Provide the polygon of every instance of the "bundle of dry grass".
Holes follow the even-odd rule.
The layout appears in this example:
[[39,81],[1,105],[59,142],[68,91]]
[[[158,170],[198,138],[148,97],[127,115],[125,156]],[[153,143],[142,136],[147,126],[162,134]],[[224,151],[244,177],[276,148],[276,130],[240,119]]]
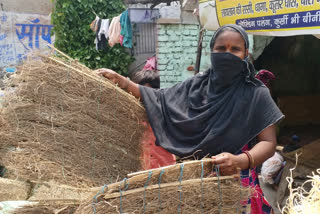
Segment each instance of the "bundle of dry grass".
[[140,169],[139,159],[140,153],[139,143],[145,129],[141,122],[146,119],[145,112],[139,101],[111,83],[98,76],[91,70],[69,58],[63,60],[50,56],[38,56],[37,60],[28,60],[19,68],[20,72],[9,80],[4,103],[0,117],[0,165],[5,166],[8,172],[5,176],[9,178],[17,178],[34,182],[53,181],[75,187],[83,187],[100,186],[106,183],[114,182],[129,173]]
[[211,159],[210,160],[195,161],[157,169],[136,173],[133,176],[118,183],[105,186],[93,199],[83,204],[77,209],[76,214],[123,213],[205,213],[215,214],[216,213],[233,214],[245,211],[242,205],[250,196],[250,189],[242,187],[240,181],[239,177],[230,176],[228,177],[210,177],[213,168]]
[[289,185],[290,194],[286,204],[282,211],[283,214],[320,214],[320,169],[317,170],[317,173],[313,173],[313,175],[312,176],[308,176],[309,178],[303,185],[297,188],[293,188],[292,186],[293,182],[292,173],[293,168],[291,171],[291,176],[287,178]]
[[29,183],[15,180],[12,180],[0,178],[0,201],[4,201],[21,200],[27,200],[30,194],[31,189],[31,185]]
[[[77,188],[64,185],[56,184],[52,182],[39,184],[35,185],[31,183],[32,189],[28,189],[28,198],[21,198],[21,196],[26,196],[21,194],[21,189],[14,186],[7,181],[7,188],[1,189],[0,194],[0,214],[2,210],[4,213],[17,214],[23,213],[32,214],[46,213],[47,214],[61,214],[66,213],[70,214],[74,213],[81,203],[87,200],[92,198],[102,187],[94,188]],[[11,194],[13,199],[9,200],[11,199],[5,194],[6,192]],[[13,194],[20,194],[20,198],[16,196]],[[14,182],[18,184],[22,182],[20,182]],[[12,190],[9,193],[9,188]],[[1,201],[5,201],[2,204]]]
[[68,203],[60,204],[55,203],[53,204],[48,203],[46,204],[40,203],[36,205],[27,206],[19,208],[9,213],[12,214],[70,214],[74,213],[78,206],[76,204],[72,203],[68,205]]

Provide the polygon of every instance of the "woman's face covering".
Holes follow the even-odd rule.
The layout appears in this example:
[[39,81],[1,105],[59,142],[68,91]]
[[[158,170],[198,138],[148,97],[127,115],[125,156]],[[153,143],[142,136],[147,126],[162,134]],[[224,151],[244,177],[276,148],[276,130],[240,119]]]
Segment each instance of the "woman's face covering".
[[223,32],[217,37],[212,51],[215,52],[220,52],[222,53],[227,52],[239,57],[243,60],[248,54],[248,50],[245,49],[245,42],[241,35],[237,32],[231,31],[226,31],[224,32]]

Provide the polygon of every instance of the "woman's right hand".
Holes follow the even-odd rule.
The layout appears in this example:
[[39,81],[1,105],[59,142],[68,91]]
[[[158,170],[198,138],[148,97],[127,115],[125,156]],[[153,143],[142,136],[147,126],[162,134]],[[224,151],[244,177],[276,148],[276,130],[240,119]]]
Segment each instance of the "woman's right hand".
[[102,75],[103,76],[111,81],[116,84],[119,84],[120,79],[121,75],[120,75],[114,71],[110,69],[102,68],[97,70],[96,71],[98,75]]
[[137,98],[140,99],[141,97],[139,86],[131,81],[127,78],[121,75],[110,69],[104,68],[100,68],[102,69],[97,69],[96,72],[99,75],[101,75],[113,82],[113,83],[118,85],[121,88],[125,90],[133,95]]

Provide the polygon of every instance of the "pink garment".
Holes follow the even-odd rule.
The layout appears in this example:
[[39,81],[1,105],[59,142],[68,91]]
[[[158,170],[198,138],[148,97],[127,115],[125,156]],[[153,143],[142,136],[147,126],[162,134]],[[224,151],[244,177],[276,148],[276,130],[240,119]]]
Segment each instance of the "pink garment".
[[110,24],[109,29],[109,33],[108,31],[109,37],[109,44],[112,48],[115,44],[120,43],[120,34],[121,30],[120,19],[121,15],[118,16],[113,18]]
[[[255,214],[270,214],[272,213],[272,209],[271,207],[265,198],[262,190],[259,184],[258,173],[257,175],[256,168],[253,169],[246,170],[242,170],[241,177],[241,182],[244,187],[246,187],[250,186],[254,191],[252,191],[250,200],[242,202],[242,205],[245,205],[247,208],[250,207],[249,209],[250,211],[246,213]],[[242,150],[243,152],[249,150],[249,146],[247,144]]]
[[156,69],[156,67],[157,61],[155,56],[148,58],[147,61],[146,65],[144,66],[143,70],[148,70],[155,71]]
[[120,35],[120,43],[122,47],[123,45],[124,36],[122,35]]
[[150,125],[148,123],[148,127],[144,134],[142,142],[142,146],[141,163],[143,169],[141,170],[147,170],[161,167],[175,164],[176,162],[175,156],[167,151],[161,147],[155,145],[155,140],[156,140]]
[[261,81],[268,87],[269,87],[269,84],[270,80],[274,80],[275,78],[274,74],[271,72],[267,70],[260,70],[256,76],[255,77]]

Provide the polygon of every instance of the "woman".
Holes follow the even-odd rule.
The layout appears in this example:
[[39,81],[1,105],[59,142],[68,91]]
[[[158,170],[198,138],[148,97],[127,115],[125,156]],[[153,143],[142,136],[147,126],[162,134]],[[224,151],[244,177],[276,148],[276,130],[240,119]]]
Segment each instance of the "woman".
[[[183,157],[193,155],[199,158],[210,155],[214,163],[219,165],[221,175],[230,175],[236,173],[238,169],[242,170],[244,184],[258,187],[258,180],[254,170],[255,166],[260,165],[274,154],[276,142],[275,124],[284,117],[272,99],[268,89],[258,80],[254,76],[254,66],[247,61],[249,44],[248,35],[239,25],[225,25],[216,31],[210,43],[212,67],[202,75],[197,75],[170,88],[155,90],[137,85],[108,69],[99,69],[100,73],[137,97],[142,99],[148,115],[150,123],[156,137],[156,144],[161,146],[168,151],[178,156]],[[258,188],[257,195],[250,199],[251,207],[251,213],[270,213],[271,209],[262,197],[262,191]]]

